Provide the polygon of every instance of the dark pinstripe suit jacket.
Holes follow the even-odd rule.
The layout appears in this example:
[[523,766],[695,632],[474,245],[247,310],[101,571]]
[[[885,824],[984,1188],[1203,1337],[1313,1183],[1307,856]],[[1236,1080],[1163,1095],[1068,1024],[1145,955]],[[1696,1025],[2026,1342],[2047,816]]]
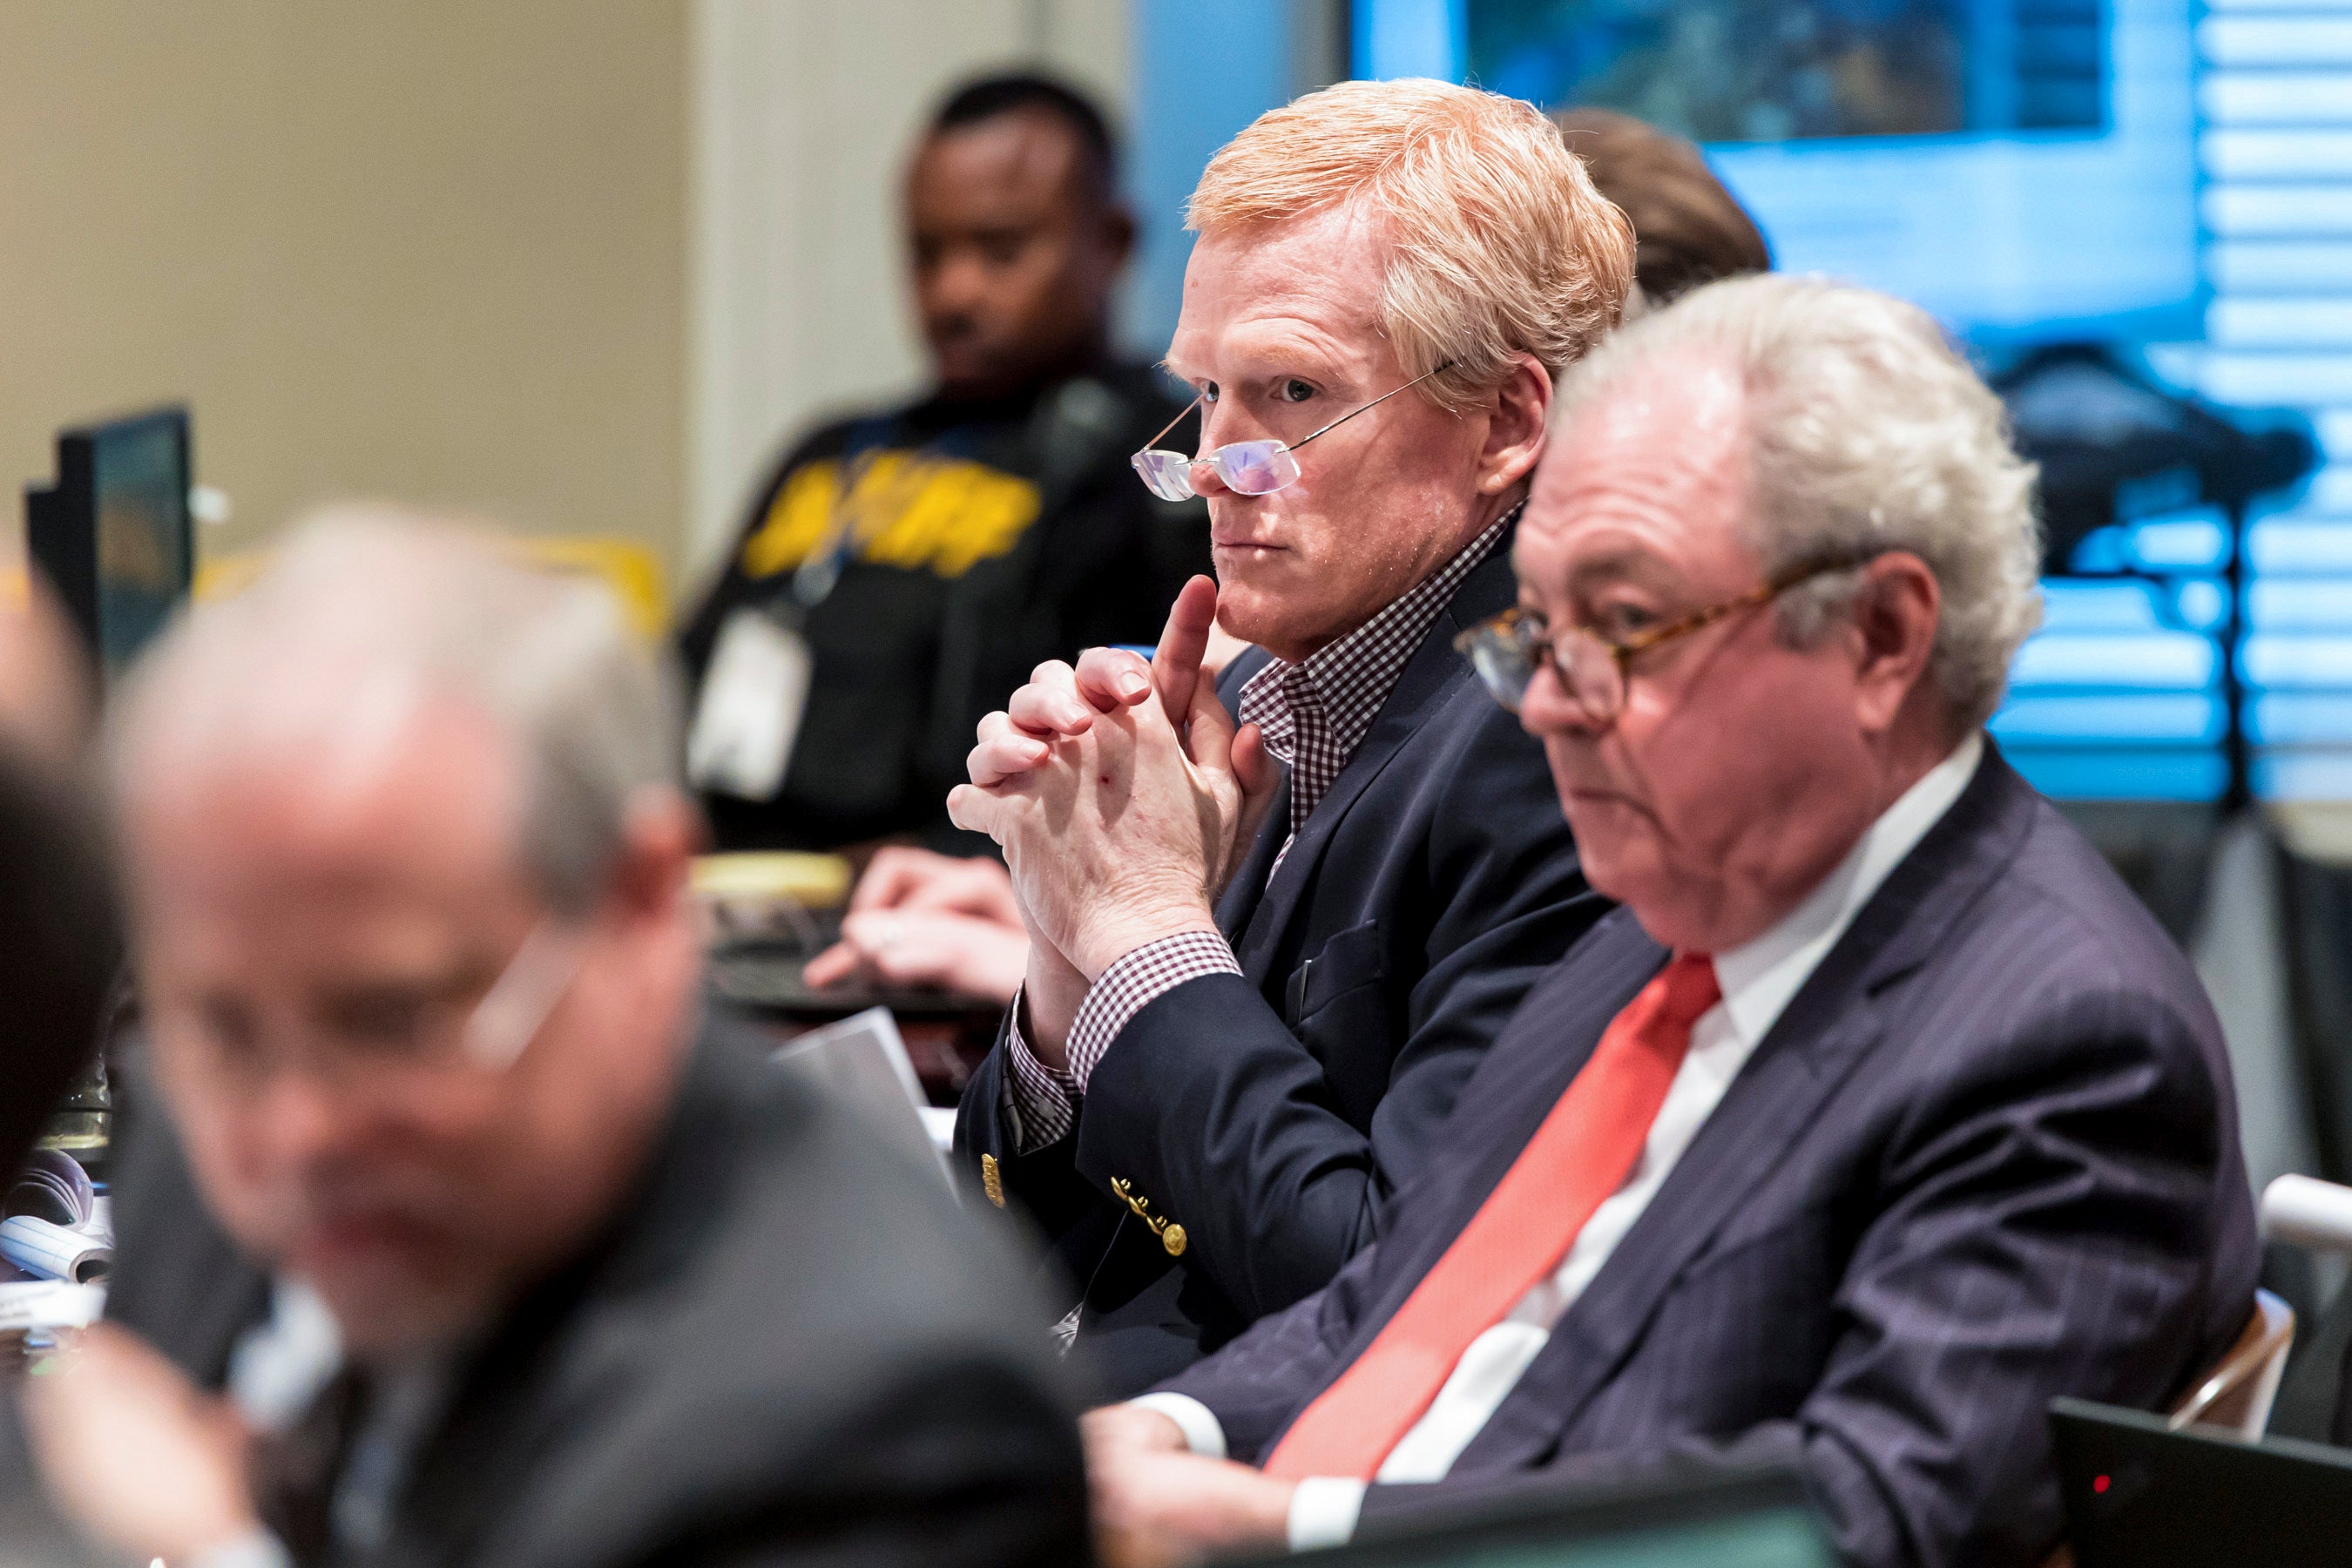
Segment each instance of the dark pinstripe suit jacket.
[[[2188,963],[2079,836],[1991,750],[1962,797],[1890,878],[1785,1011],[1649,1206],[1444,1483],[1370,1488],[1363,1520],[1496,1492],[1778,1459],[1801,1464],[1844,1553],[1864,1564],[1983,1564],[2034,1562],[2061,1527],[2043,1408],[2059,1393],[2147,1406],[2167,1400],[2239,1331],[2251,1307],[2257,1250],[2228,1069],[2216,1021]],[[1620,1008],[1663,963],[1664,953],[1620,910],[1540,982],[1471,1080],[1419,1181],[1398,1194],[1380,1240],[1321,1290],[1163,1386],[1199,1398],[1220,1416],[1235,1458],[1261,1459],[1300,1408],[1352,1362],[1484,1201]]]

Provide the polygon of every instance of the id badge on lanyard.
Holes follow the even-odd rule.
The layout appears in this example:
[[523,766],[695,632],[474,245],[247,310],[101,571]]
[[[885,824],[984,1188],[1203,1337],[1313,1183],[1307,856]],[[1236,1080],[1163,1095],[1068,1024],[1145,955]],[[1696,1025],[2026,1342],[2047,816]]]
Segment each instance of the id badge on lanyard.
[[803,629],[806,615],[829,596],[859,542],[856,513],[848,502],[871,465],[871,447],[852,463],[841,487],[832,526],[794,572],[790,597],[775,607],[744,606],[730,612],[720,626],[688,736],[687,768],[689,782],[698,789],[753,801],[772,800],[782,784],[804,714],[814,676],[814,656]]
[[805,637],[759,608],[744,607],[731,612],[719,629],[688,739],[688,776],[696,788],[754,801],[772,800],[781,786],[805,710],[814,663]]

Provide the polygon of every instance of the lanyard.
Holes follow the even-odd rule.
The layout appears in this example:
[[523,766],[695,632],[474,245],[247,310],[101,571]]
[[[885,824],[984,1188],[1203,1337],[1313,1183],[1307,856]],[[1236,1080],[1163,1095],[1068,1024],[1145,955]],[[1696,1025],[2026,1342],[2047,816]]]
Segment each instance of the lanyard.
[[[905,514],[906,505],[928,477],[928,466],[919,454],[908,454],[903,474],[881,494],[859,500],[858,495],[885,450],[880,422],[875,420],[852,429],[850,439],[856,454],[845,458],[825,533],[793,572],[792,597],[803,615],[819,606],[834,592],[851,556]],[[871,437],[859,447],[860,437]]]

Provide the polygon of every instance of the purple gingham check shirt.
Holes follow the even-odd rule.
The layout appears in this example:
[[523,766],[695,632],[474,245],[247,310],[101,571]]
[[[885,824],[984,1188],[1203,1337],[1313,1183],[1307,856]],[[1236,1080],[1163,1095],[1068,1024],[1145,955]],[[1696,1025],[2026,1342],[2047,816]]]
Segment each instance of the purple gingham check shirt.
[[[1514,507],[1444,564],[1359,627],[1296,665],[1274,659],[1242,685],[1239,722],[1259,724],[1267,751],[1290,769],[1289,833],[1274,864],[1276,872],[1302,825],[1328,793],[1387,700],[1411,656],[1466,576],[1490,554],[1521,509]],[[1211,974],[1243,973],[1224,936],[1190,931],[1149,942],[1117,960],[1099,976],[1079,1008],[1067,1040],[1067,1071],[1057,1071],[1039,1060],[1022,1034],[1023,997],[1015,996],[1008,1033],[1009,1092],[1019,1152],[1026,1153],[1057,1142],[1070,1131],[1091,1071],[1130,1019],[1152,1000],[1187,981]]]

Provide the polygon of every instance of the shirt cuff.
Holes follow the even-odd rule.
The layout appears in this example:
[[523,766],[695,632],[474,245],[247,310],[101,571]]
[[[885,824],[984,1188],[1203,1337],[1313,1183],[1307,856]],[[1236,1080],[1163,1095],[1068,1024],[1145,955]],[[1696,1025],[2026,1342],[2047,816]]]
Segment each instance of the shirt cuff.
[[1229,1453],[1220,1420],[1205,1405],[1188,1395],[1173,1393],[1149,1393],[1128,1402],[1134,1407],[1153,1411],[1167,1416],[1179,1427],[1192,1454],[1223,1460]]
[[1139,946],[1108,966],[1093,984],[1072,1023],[1067,1053],[1069,1078],[1083,1096],[1092,1071],[1131,1018],[1157,997],[1189,981],[1209,975],[1243,973],[1224,936],[1213,931],[1187,931]]
[[291,1557],[278,1537],[257,1525],[245,1534],[199,1552],[186,1561],[189,1568],[292,1568]]
[[1027,1042],[1021,1025],[1025,1007],[1025,985],[1015,995],[1011,1005],[1006,1039],[1007,1074],[1005,1089],[1014,1121],[1016,1152],[1025,1155],[1061,1141],[1074,1126],[1078,1105],[1078,1090],[1069,1075],[1043,1064]]
[[1286,1538],[1290,1551],[1301,1552],[1346,1544],[1355,1532],[1367,1487],[1365,1480],[1346,1478],[1309,1477],[1297,1481],[1287,1513]]

